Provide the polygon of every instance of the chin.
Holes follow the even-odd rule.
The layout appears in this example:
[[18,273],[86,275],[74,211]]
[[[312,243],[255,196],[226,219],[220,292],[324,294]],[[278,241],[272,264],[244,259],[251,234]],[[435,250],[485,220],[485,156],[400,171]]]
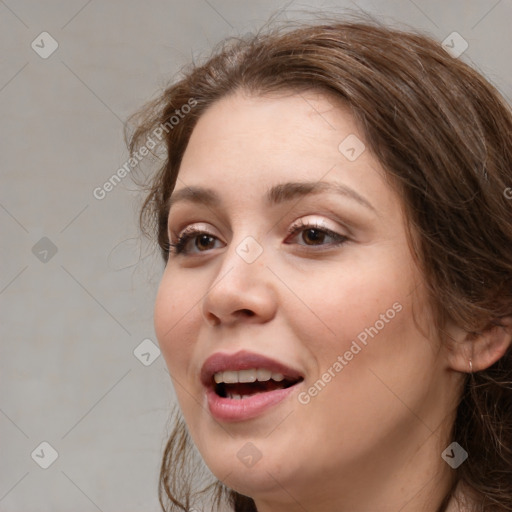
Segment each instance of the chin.
[[[288,479],[286,476],[279,473],[279,469],[271,465],[257,465],[260,467],[245,468],[241,469],[239,465],[229,468],[224,468],[226,472],[215,472],[214,475],[232,490],[249,497],[261,496],[283,488],[280,486],[288,487],[286,483]],[[227,474],[230,470],[232,473]]]
[[[206,464],[214,476],[230,488],[241,494],[248,496],[254,496],[274,492],[280,489],[289,487],[291,482],[296,485],[298,475],[303,475],[305,460],[301,465],[299,461],[293,462],[289,460],[289,456],[283,454],[268,440],[264,447],[260,441],[253,443],[249,440],[232,438],[223,445],[217,444],[218,449],[204,453],[199,450]],[[256,447],[257,442],[261,450]]]

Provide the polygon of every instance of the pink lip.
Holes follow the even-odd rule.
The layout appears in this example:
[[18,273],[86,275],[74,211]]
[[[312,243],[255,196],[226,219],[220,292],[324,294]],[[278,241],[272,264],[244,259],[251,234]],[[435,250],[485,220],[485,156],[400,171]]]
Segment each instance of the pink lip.
[[216,419],[224,421],[240,421],[257,417],[269,408],[283,400],[293,392],[295,385],[287,388],[257,394],[238,400],[220,397],[215,392],[214,388],[213,375],[218,372],[229,370],[235,371],[256,368],[264,368],[277,373],[281,373],[288,379],[292,380],[304,378],[300,372],[266,356],[242,350],[234,354],[216,353],[209,357],[202,366],[200,378],[206,390],[206,395],[210,412]]
[[220,397],[215,393],[214,389],[210,387],[206,391],[207,400],[209,409],[212,416],[221,421],[231,422],[247,420],[257,417],[269,408],[275,405],[283,400],[295,390],[296,385],[283,389],[279,389],[254,395],[238,400]]

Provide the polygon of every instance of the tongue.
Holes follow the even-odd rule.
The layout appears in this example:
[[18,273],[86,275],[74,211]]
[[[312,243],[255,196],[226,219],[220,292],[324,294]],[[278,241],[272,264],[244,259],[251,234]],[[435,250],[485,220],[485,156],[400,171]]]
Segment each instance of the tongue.
[[230,394],[247,395],[251,395],[260,392],[265,392],[272,391],[276,389],[282,389],[285,385],[285,381],[277,382],[271,380],[262,382],[256,381],[252,383],[243,383],[225,384],[225,388],[226,392]]

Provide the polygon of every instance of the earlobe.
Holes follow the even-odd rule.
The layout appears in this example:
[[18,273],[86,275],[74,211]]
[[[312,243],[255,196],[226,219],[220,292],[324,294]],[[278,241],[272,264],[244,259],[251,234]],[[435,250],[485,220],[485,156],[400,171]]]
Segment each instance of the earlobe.
[[476,372],[484,370],[488,368],[498,361],[511,348],[512,342],[512,316],[500,318],[500,325],[493,325],[479,334],[463,332],[459,328],[452,330],[453,335],[448,352],[448,364],[451,369],[464,373]]

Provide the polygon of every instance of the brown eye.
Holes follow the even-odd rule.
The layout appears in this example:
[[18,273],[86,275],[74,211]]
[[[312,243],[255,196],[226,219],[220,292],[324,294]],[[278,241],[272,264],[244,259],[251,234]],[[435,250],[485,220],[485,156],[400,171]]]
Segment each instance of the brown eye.
[[315,247],[321,249],[322,247],[326,249],[336,247],[341,245],[348,241],[347,237],[315,223],[307,224],[302,221],[288,229],[290,236],[285,243],[295,243],[300,246],[305,247]]
[[315,245],[318,243],[323,244],[326,234],[326,233],[320,230],[316,229],[307,229],[303,231],[302,239],[308,245]]
[[215,242],[215,238],[211,236],[206,234],[202,234],[202,235],[197,236],[195,240],[196,240],[195,245],[198,250],[207,250],[213,247],[213,246]]
[[171,255],[180,255],[178,254],[188,255],[197,254],[201,252],[207,252],[211,249],[216,249],[216,243],[221,241],[216,237],[207,232],[201,231],[194,228],[190,229],[186,230],[180,234],[176,243],[169,243],[170,251]]

